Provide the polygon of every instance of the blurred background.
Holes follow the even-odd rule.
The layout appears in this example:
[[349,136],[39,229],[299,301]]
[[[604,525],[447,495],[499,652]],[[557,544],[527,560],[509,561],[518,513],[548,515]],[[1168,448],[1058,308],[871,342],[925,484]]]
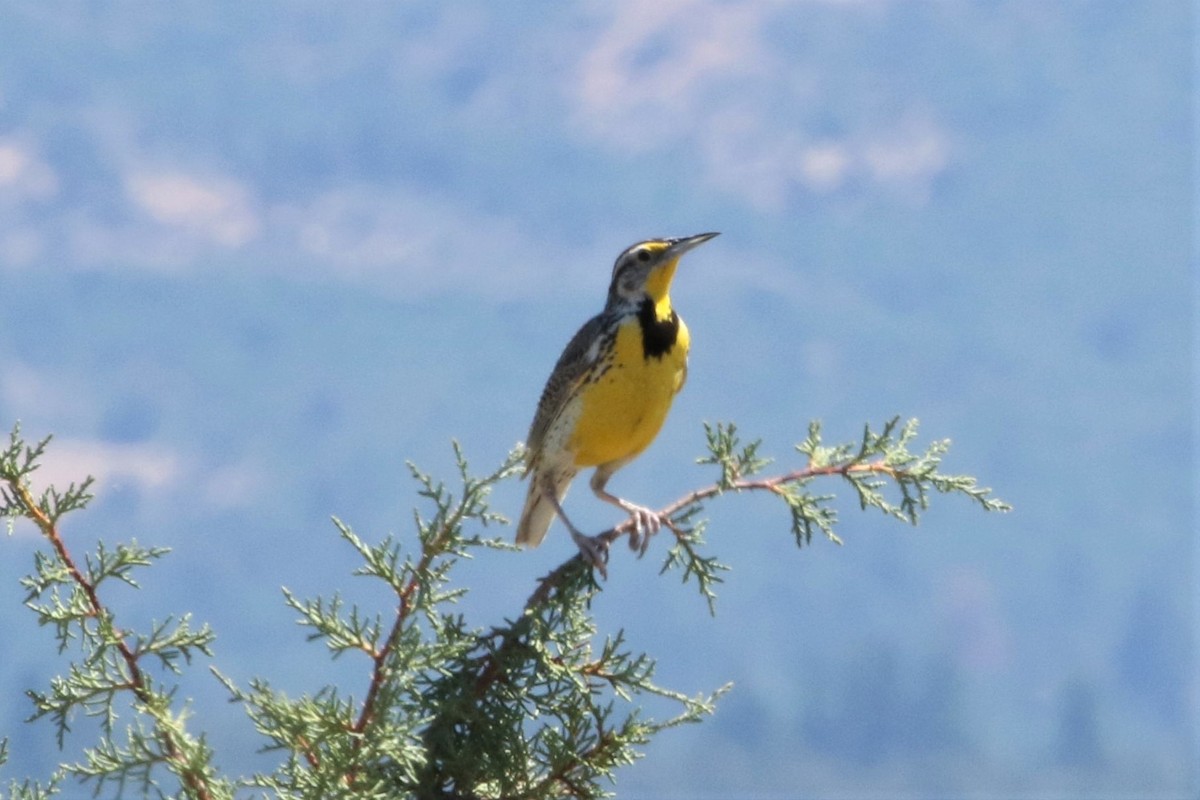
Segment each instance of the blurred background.
[[[404,460],[452,478],[451,438],[460,440],[478,472],[490,471],[526,432],[543,382],[566,339],[602,304],[613,258],[636,239],[719,230],[724,235],[685,258],[672,295],[694,334],[690,380],[655,446],[613,481],[614,491],[655,506],[704,483],[702,421],[734,420],[787,470],[810,419],[822,419],[829,441],[851,440],[896,414],[921,418],[923,440],[953,438],[947,471],[976,474],[1016,511],[988,516],[959,498],[940,498],[915,530],[844,505],[840,548],[824,540],[797,551],[783,509],[761,497],[728,498],[712,508],[711,550],[733,565],[712,618],[693,588],[657,575],[665,540],[640,561],[618,549],[596,611],[602,626],[659,658],[658,682],[693,694],[736,683],[709,723],[665,733],[616,783],[622,797],[773,797],[1188,798],[1200,790],[1196,645],[1195,10],[1190,2],[724,2],[606,3],[6,3],[0,28],[0,426],[55,437],[39,482],[97,476],[97,503],[65,525],[73,547],[133,537],[174,551],[133,589],[108,596],[128,625],[189,611],[218,631],[214,663],[240,683],[261,675],[295,695],[334,681],[361,697],[368,667],[306,643],[279,592],[332,593],[386,610],[388,596],[349,575],[356,562],[327,519],[336,514],[367,539],[410,534],[414,493]],[[64,757],[22,693],[62,667],[50,636],[21,605],[36,539],[19,525],[0,556],[0,731],[13,738],[7,778],[46,774]],[[558,528],[537,552],[491,554],[466,567],[464,613],[481,627],[516,613],[536,578],[573,552]],[[195,730],[207,731],[221,767],[237,774],[271,767],[250,724],[200,663],[184,680]],[[579,524],[598,530],[617,519],[578,486],[567,506]],[[515,517],[525,488],[514,480],[495,493],[496,508]]]

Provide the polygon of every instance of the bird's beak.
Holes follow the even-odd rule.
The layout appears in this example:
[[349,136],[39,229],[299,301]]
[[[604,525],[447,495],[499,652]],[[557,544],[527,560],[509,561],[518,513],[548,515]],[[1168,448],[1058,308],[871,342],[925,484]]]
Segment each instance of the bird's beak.
[[673,258],[678,258],[687,252],[719,235],[717,232],[709,232],[691,236],[669,240],[668,255]]

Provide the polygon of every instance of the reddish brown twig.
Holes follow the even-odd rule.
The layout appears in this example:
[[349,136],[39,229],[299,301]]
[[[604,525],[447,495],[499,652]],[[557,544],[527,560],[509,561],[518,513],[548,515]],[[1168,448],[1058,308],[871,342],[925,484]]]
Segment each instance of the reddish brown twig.
[[[31,520],[50,543],[57,557],[66,568],[72,580],[86,596],[88,607],[88,616],[98,619],[105,615],[106,609],[99,597],[95,586],[79,569],[60,534],[54,520],[38,505],[27,486],[18,479],[11,478],[6,481],[11,495],[20,505],[26,517]],[[200,800],[210,800],[212,793],[205,773],[189,763],[175,732],[167,726],[159,724],[156,729],[167,761],[171,763],[189,793]],[[116,627],[111,627],[116,638],[114,644],[129,674],[129,681],[118,688],[128,688],[145,708],[154,708],[154,695],[139,663],[139,656],[128,644]]]
[[[754,479],[738,478],[725,485],[715,483],[684,495],[661,509],[657,514],[665,521],[669,521],[676,514],[692,505],[728,492],[767,491],[778,494],[784,486],[817,477],[834,475],[844,477],[854,474],[875,474],[895,477],[900,473],[896,468],[881,462],[856,462],[848,464],[817,467],[810,466],[768,478]],[[597,538],[609,543],[634,531],[635,519],[629,518],[607,530],[597,534]]]

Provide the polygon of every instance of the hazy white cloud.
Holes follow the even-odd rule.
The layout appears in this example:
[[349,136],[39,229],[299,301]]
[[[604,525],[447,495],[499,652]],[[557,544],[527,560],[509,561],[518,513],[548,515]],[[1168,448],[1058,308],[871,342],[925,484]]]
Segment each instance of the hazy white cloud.
[[872,177],[881,184],[923,197],[928,191],[930,181],[949,166],[950,148],[947,134],[928,118],[913,114],[903,120],[887,134],[867,142],[861,151],[861,159]]
[[781,211],[795,192],[822,194],[837,192],[853,182],[869,185],[917,204],[926,201],[933,180],[950,165],[951,155],[949,136],[929,118],[914,113],[883,130],[852,135],[842,139],[807,139],[797,132],[767,124],[739,110],[711,119],[697,145],[707,167],[706,177],[711,183],[765,211]]
[[[254,193],[245,183],[225,176],[196,174],[176,168],[154,169],[138,162],[133,155],[120,149],[113,158],[130,164],[114,194],[127,200],[105,208],[90,202],[64,205],[56,209],[52,218],[40,220],[36,229],[0,228],[0,253],[13,249],[19,255],[31,253],[40,242],[46,245],[39,250],[60,261],[84,269],[109,268],[180,272],[213,263],[213,251],[241,250],[254,246],[261,235],[262,223]],[[43,233],[54,230],[52,243],[47,243]]]
[[801,179],[809,186],[817,191],[830,191],[839,188],[844,181],[852,163],[852,157],[847,146],[843,143],[831,141],[821,141],[802,148],[799,161],[799,171]]
[[[772,32],[793,4],[777,0],[730,3],[705,0],[666,0],[653,4],[623,0],[597,6],[591,25],[569,27],[549,50],[571,67],[532,81],[510,66],[468,75],[455,112],[488,121],[520,119],[532,88],[563,80],[570,129],[596,145],[622,154],[677,150],[695,165],[692,179],[760,210],[779,214],[801,194],[827,194],[865,187],[921,203],[933,181],[951,162],[950,136],[938,125],[934,112],[899,108],[894,118],[834,136],[806,131],[802,109],[818,107],[826,93],[819,65],[807,64]],[[186,272],[229,262],[233,250],[239,263],[322,278],[368,282],[385,290],[422,294],[449,291],[483,292],[501,297],[526,295],[541,269],[539,232],[498,211],[481,211],[453,195],[431,196],[397,184],[352,183],[272,202],[250,179],[219,172],[183,158],[172,161],[169,148],[147,146],[132,118],[119,108],[88,109],[87,123],[99,154],[110,166],[96,176],[121,175],[115,186],[88,186],[85,192],[59,191],[59,176],[25,137],[0,138],[0,210],[10,197],[54,198],[34,213],[0,214],[0,270],[52,262],[84,269],[135,269]],[[402,44],[376,56],[383,81],[443,84],[451,80],[491,32],[489,12],[461,8],[439,14]],[[368,55],[325,41],[284,35],[269,43],[263,63],[300,86],[356,71]],[[612,257],[587,253],[584,264]]]
[[66,254],[66,262],[79,268],[90,269],[100,268],[129,269],[168,272],[185,272],[197,266],[200,257],[212,244],[183,228],[163,226],[148,220],[129,221],[108,219],[98,208],[82,207],[67,209],[57,222],[63,230],[62,246]]
[[[41,466],[30,478],[36,492],[51,484],[63,488],[71,482],[79,483],[90,475],[96,479],[96,491],[102,493],[120,486],[132,486],[170,504],[178,492],[198,492],[210,507],[226,509],[251,505],[270,482],[270,469],[247,458],[237,462],[199,468],[195,462],[169,445],[155,441],[131,443],[56,436],[42,459]],[[24,411],[37,409],[38,426],[46,424],[86,427],[95,411],[92,401],[95,396],[75,374],[36,369],[18,361],[0,362],[0,407],[15,410],[19,418]],[[25,433],[33,440],[42,435],[32,430]]]
[[55,439],[53,446],[48,449],[42,460],[42,466],[35,474],[34,484],[38,486],[53,484],[61,487],[73,481],[78,483],[89,475],[95,478],[99,486],[117,483],[132,484],[141,489],[164,489],[174,484],[182,474],[181,460],[178,455],[161,445],[150,443],[117,443],[98,440],[72,439]]
[[0,407],[14,410],[19,418],[25,409],[35,410],[40,417],[77,420],[88,411],[91,394],[76,376],[62,372],[35,368],[19,360],[0,361]]
[[[103,208],[90,201],[57,204],[41,216],[0,216],[0,269],[20,267],[48,258],[81,269],[135,269],[184,273],[222,262],[222,251],[234,250],[264,270],[274,269],[310,278],[358,281],[410,295],[446,291],[482,291],[508,297],[527,293],[536,266],[526,255],[538,249],[512,219],[463,207],[451,197],[436,197],[404,187],[357,183],[275,204],[261,203],[253,186],[230,177],[172,167],[150,167],[123,137],[110,134],[106,142],[117,162],[125,165],[121,186],[114,187],[118,203]],[[29,149],[0,147],[0,180],[12,184],[43,173],[39,191],[47,191],[49,168],[33,167]]]
[[[99,481],[132,483],[140,488],[161,489],[172,485],[181,475],[181,459],[169,449],[154,443],[120,443],[86,439],[56,438],[43,459],[42,466],[33,476],[34,487],[52,484],[65,486],[69,482],[79,482],[90,475]],[[17,416],[36,409],[37,418],[62,424],[72,421],[77,427],[85,424],[94,411],[94,392],[89,391],[76,373],[35,368],[22,361],[0,361],[0,406],[14,410]]]
[[0,267],[21,268],[31,266],[46,250],[46,238],[37,221],[38,216],[59,191],[59,176],[39,155],[36,147],[25,137],[0,137]]
[[125,188],[128,196],[136,206],[160,224],[186,230],[199,237],[226,247],[240,247],[257,235],[260,225],[250,193],[244,185],[228,177],[203,177],[177,171],[157,172],[138,169],[127,176]]
[[760,29],[775,2],[712,4],[701,0],[666,0],[657,3],[625,2],[613,4],[611,21],[581,57],[570,93],[576,105],[574,124],[606,143],[637,150],[655,147],[690,130],[688,123],[704,115],[704,103],[735,80],[769,73],[772,61],[769,51],[761,45]]
[[252,506],[256,500],[265,494],[269,483],[266,477],[270,470],[263,465],[245,461],[222,465],[215,468],[205,470],[201,490],[206,503],[209,507],[227,509]]
[[[837,138],[809,133],[804,126],[805,115],[794,110],[817,108],[829,102],[820,64],[806,65],[770,34],[779,15],[795,7],[781,2],[712,3],[705,0],[672,0],[652,5],[630,0],[602,7],[611,11],[578,59],[578,69],[568,77],[566,90],[574,129],[600,146],[636,153],[684,146],[696,152],[699,173],[709,183],[763,211],[781,211],[796,193],[825,194],[863,185],[919,203],[927,199],[931,181],[950,165],[949,137],[928,111],[911,109]],[[878,9],[878,3],[862,3],[865,9]]]
[[0,137],[0,204],[9,204],[31,200],[44,200],[54,196],[58,189],[58,177],[50,166],[40,158],[32,146],[16,138]]
[[[55,438],[42,457],[38,468],[28,477],[35,496],[52,484],[62,492],[70,483],[80,484],[89,476],[96,479],[91,491],[98,494],[119,487],[130,487],[159,494],[169,492],[178,487],[183,476],[182,458],[167,447],[149,443],[131,444],[82,439]],[[33,528],[27,525],[13,528],[16,533],[33,533]]]
[[[275,250],[306,255],[310,268],[344,279],[367,281],[382,289],[399,290],[410,296],[439,291],[481,291],[501,296],[526,295],[538,263],[527,254],[539,251],[511,219],[465,209],[443,199],[404,189],[354,185],[327,192],[304,203],[276,207],[269,212]],[[295,259],[287,259],[287,267],[293,270]]]
[[763,210],[779,210],[785,205],[803,170],[805,143],[800,135],[791,131],[774,129],[739,107],[724,113],[713,114],[704,123],[705,130],[697,136],[696,146],[704,166],[703,177],[710,183]]

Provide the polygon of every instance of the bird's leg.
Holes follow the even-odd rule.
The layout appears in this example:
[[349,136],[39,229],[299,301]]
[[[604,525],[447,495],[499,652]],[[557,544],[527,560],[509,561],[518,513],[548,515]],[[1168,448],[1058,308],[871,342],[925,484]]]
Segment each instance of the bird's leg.
[[557,514],[567,528],[573,540],[585,559],[598,570],[602,578],[607,579],[607,573],[606,564],[608,556],[608,545],[607,541],[586,535],[579,531],[569,519],[565,513],[553,489],[547,491],[545,495],[552,504]]
[[634,528],[630,533],[630,547],[638,552],[639,556],[644,554],[649,544],[650,537],[658,532],[663,522],[662,517],[655,511],[647,507],[638,505],[609,493],[605,488],[607,482],[615,470],[601,466],[596,469],[590,481],[590,487],[598,498],[620,508],[630,515],[634,522]]

